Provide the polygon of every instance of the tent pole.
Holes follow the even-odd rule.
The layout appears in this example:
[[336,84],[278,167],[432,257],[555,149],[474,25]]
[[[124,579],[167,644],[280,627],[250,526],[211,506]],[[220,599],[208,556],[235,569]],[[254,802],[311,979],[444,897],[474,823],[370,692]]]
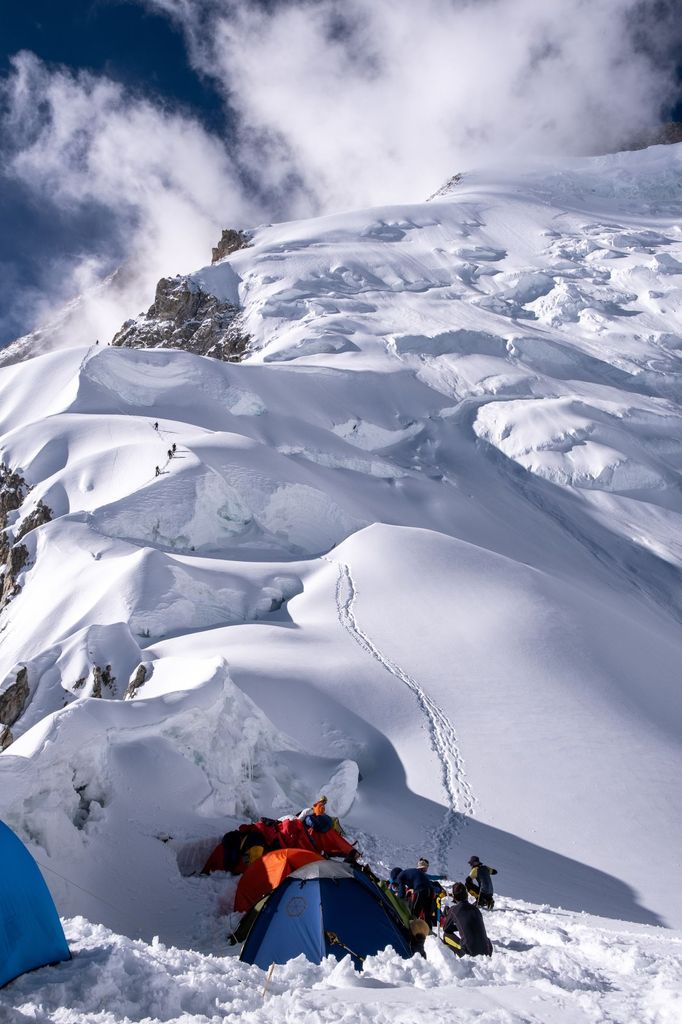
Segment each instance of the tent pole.
[[270,966],[265,982],[262,995],[263,1000],[265,1000],[267,993],[268,987],[274,971],[275,963],[273,962]]

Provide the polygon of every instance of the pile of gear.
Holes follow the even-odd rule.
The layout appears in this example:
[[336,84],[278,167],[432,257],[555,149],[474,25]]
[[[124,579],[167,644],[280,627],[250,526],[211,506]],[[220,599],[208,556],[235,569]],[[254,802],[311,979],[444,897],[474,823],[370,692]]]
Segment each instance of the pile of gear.
[[281,849],[300,849],[315,852],[328,857],[342,856],[350,862],[357,860],[360,852],[345,837],[338,818],[333,818],[326,813],[327,797],[322,795],[312,806],[303,810],[296,816],[288,816],[279,820],[262,817],[253,823],[243,824],[237,829],[226,833],[205,864],[202,873],[224,871],[240,875],[247,867],[266,853]]
[[494,905],[492,876],[498,872],[472,855],[466,883],[456,882],[448,892],[441,884],[445,877],[428,873],[429,861],[421,857],[415,868],[392,868],[389,880],[381,880],[367,864],[360,864],[361,852],[346,837],[338,819],[327,814],[327,798],[322,796],[302,812],[278,820],[262,817],[225,834],[206,862],[202,873],[224,871],[241,876],[235,895],[234,909],[243,916],[227,941],[244,944],[239,959],[267,968],[302,954],[317,963],[327,956],[350,956],[360,969],[366,957],[390,945],[404,958],[418,953],[425,958],[425,939],[433,930],[457,956],[492,955],[493,947],[487,935],[480,908],[491,910]]

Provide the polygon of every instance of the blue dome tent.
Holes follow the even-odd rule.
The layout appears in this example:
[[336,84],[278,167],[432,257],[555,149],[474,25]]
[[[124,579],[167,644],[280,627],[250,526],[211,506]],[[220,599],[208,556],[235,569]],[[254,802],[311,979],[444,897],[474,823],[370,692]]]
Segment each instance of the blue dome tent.
[[58,914],[49,891],[33,858],[20,840],[4,823],[0,822],[0,987],[29,970],[71,958]]
[[339,959],[350,954],[356,967],[361,968],[364,958],[390,946],[406,959],[412,956],[409,933],[377,886],[360,871],[347,864],[324,860],[307,864],[293,872],[273,891],[264,903],[247,936],[240,959],[267,969],[274,963],[281,964],[301,954],[316,964],[329,954]]

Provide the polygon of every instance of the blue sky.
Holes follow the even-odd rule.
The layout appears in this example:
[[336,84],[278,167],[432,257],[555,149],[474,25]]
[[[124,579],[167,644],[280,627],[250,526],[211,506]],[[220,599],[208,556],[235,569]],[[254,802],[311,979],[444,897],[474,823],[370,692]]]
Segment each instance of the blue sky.
[[224,113],[220,98],[208,79],[201,79],[189,63],[182,30],[165,15],[130,0],[28,0],[3,4],[0,14],[0,74],[8,73],[10,56],[26,48],[46,61],[86,69],[109,76],[133,89],[191,109],[210,126],[219,130],[224,127]]
[[[95,318],[86,330],[104,332],[152,298],[155,277],[186,271],[206,260],[221,227],[392,201],[420,200],[456,171],[518,153],[580,154],[619,144],[658,118],[663,106],[668,117],[681,96],[670,53],[682,51],[678,0],[650,4],[621,0],[616,17],[612,0],[565,0],[552,6],[532,0],[419,0],[192,0],[30,0],[2,4],[0,15],[0,345],[31,328],[55,308],[124,263],[138,284],[119,296],[104,320]],[[568,6],[575,16],[568,23],[560,12]]]
[[[0,76],[10,73],[10,58],[21,50],[29,50],[48,63],[83,69],[112,78],[134,92],[156,98],[158,102],[191,112],[212,131],[229,133],[229,111],[207,79],[201,78],[190,66],[182,33],[167,16],[126,0],[31,0],[14,2],[0,5]],[[125,254],[116,244],[112,222],[117,213],[92,203],[76,208],[60,209],[59,204],[44,204],[26,184],[7,177],[0,178],[0,267],[10,288],[40,289],[44,279],[46,254],[70,260],[91,249],[111,245],[111,262],[114,266]],[[31,326],[30,313],[21,303],[12,312],[6,309],[0,334],[0,346]],[[9,301],[0,284],[0,300]]]

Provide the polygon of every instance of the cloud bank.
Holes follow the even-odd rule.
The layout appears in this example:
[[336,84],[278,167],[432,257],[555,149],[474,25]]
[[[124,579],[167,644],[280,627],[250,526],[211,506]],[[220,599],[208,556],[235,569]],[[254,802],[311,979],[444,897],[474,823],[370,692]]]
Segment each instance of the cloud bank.
[[655,126],[674,85],[674,62],[682,44],[682,18],[678,0],[391,0],[297,0],[275,3],[242,3],[231,0],[146,0],[148,5],[175,18],[184,31],[196,69],[212,78],[240,116],[240,154],[264,188],[279,196],[296,185],[318,209],[424,198],[454,172],[523,154],[589,154],[617,149]]
[[[18,306],[32,301],[34,322],[53,312],[55,305],[75,295],[85,295],[74,316],[60,330],[71,334],[59,340],[75,343],[110,337],[125,317],[149,306],[159,277],[188,271],[210,260],[211,245],[217,242],[221,225],[249,223],[260,214],[246,197],[236,168],[226,148],[191,118],[159,108],[143,98],[132,96],[117,83],[88,74],[48,68],[30,53],[15,56],[12,73],[3,86],[5,175],[21,184],[44,209],[44,217],[83,217],[106,222],[106,229],[95,249],[84,242],[83,251],[68,258],[52,258],[48,250],[42,257],[42,292],[16,290],[13,300]],[[124,269],[105,290],[96,286],[122,262]]]
[[[157,278],[205,263],[221,228],[372,204],[423,199],[456,171],[526,155],[574,155],[616,150],[654,127],[674,88],[674,59],[682,46],[678,0],[396,0],[135,0],[181,26],[195,71],[209,79],[225,104],[225,139],[211,134],[193,117],[163,108],[105,78],[46,67],[28,52],[18,55],[0,91],[5,174],[58,216],[105,218],[106,231],[80,254],[55,260],[45,253],[40,289],[13,289],[14,311],[33,321],[61,300],[80,292],[90,296],[69,323],[74,342],[112,334],[124,318],[149,305]],[[122,261],[127,269],[108,290],[91,288]]]

